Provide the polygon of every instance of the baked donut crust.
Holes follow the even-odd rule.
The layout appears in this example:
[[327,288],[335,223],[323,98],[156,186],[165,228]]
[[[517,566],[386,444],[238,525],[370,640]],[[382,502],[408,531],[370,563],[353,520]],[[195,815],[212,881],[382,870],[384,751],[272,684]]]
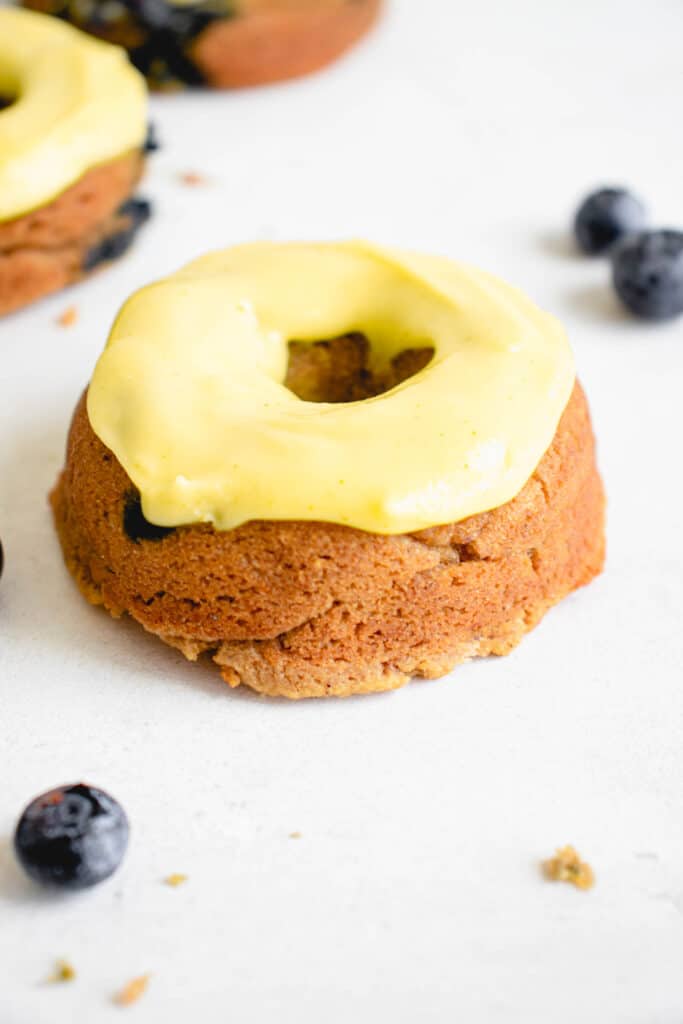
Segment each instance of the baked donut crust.
[[85,597],[117,617],[127,612],[148,630],[192,660],[209,651],[229,686],[245,685],[264,694],[294,698],[348,695],[399,688],[412,677],[436,678],[471,657],[508,653],[554,604],[601,572],[604,556],[604,493],[595,460],[594,440],[585,395],[577,382],[550,447],[522,491],[508,504],[459,522],[392,537],[323,522],[252,521],[225,533],[203,524],[169,530],[152,526],[142,518],[137,492],[119,462],[91,430],[84,397],[76,409],[68,441],[66,466],[50,498],[67,566]]
[[130,201],[144,168],[144,156],[139,149],[88,171],[73,185],[51,202],[15,219],[0,223],[0,316],[13,312],[45,296],[80,280],[109,258],[121,254],[130,243],[136,230],[148,215],[147,204]]

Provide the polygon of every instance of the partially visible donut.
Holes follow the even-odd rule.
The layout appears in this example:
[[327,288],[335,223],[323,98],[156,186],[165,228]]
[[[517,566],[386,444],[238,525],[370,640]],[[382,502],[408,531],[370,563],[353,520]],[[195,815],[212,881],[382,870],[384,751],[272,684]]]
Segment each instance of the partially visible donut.
[[78,280],[126,251],[139,228],[150,217],[150,203],[132,196],[143,171],[147,125],[145,84],[121,50],[87,37],[68,26],[29,11],[2,9],[0,13],[0,93],[6,101],[0,112],[0,317]]
[[84,0],[78,4],[63,0],[24,0],[25,6],[69,20],[83,30],[127,48],[134,64],[144,73],[153,88],[172,88],[184,85],[206,85],[218,88],[233,88],[258,85],[305,75],[328,65],[359,40],[369,30],[379,13],[383,0]]
[[142,151],[136,151],[88,172],[73,186],[51,203],[19,218],[0,224],[0,316],[8,314],[82,279],[99,267],[120,257],[129,249],[139,229],[150,218],[151,206],[147,200],[132,197],[142,172],[144,160]]

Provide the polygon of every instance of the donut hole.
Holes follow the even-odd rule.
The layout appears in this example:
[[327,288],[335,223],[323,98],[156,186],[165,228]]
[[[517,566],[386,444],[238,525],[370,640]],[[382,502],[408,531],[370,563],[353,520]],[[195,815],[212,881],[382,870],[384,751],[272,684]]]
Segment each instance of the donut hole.
[[17,96],[6,95],[0,94],[0,112],[8,108],[16,102]]
[[299,398],[307,402],[344,403],[364,400],[385,393],[426,367],[435,354],[432,346],[406,349],[393,358],[389,368],[380,373],[373,372],[370,366],[371,347],[366,337],[358,332],[331,339],[314,342],[289,341],[289,360],[284,385]]

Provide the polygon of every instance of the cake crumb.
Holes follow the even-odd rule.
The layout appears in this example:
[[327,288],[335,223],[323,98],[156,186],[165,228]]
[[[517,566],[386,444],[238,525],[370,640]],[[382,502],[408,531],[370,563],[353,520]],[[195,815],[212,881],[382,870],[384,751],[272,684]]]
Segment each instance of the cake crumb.
[[49,976],[48,981],[52,983],[60,983],[73,981],[76,977],[76,972],[73,966],[67,960],[61,959],[56,961],[55,968],[52,974]]
[[192,187],[206,184],[206,180],[205,176],[195,171],[185,171],[180,176],[180,180],[184,185]]
[[124,1007],[130,1006],[139,1000],[146,991],[150,978],[149,973],[135,978],[128,982],[114,997],[114,1002],[118,1005]]
[[302,833],[299,831],[294,831],[289,834],[289,838],[292,839],[298,839],[302,838]]
[[188,876],[183,873],[173,873],[165,877],[164,882],[171,887],[177,887],[183,884],[188,880]]
[[62,312],[57,319],[57,324],[62,327],[69,327],[74,325],[78,319],[78,310],[75,305],[71,305]]
[[543,873],[548,880],[567,882],[582,890],[589,890],[594,884],[594,872],[589,864],[581,860],[579,854],[570,844],[557,850],[555,856],[543,863]]

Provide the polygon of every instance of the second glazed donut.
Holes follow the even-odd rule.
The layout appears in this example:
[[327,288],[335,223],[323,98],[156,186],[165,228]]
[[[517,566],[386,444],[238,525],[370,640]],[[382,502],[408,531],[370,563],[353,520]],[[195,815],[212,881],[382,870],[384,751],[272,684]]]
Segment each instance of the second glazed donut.
[[316,71],[337,58],[368,31],[378,16],[383,0],[86,0],[78,4],[60,0],[23,0],[26,6],[67,19],[83,30],[127,48],[134,64],[144,73],[153,88],[167,89],[185,85],[207,85],[221,89],[258,85],[301,76]]

